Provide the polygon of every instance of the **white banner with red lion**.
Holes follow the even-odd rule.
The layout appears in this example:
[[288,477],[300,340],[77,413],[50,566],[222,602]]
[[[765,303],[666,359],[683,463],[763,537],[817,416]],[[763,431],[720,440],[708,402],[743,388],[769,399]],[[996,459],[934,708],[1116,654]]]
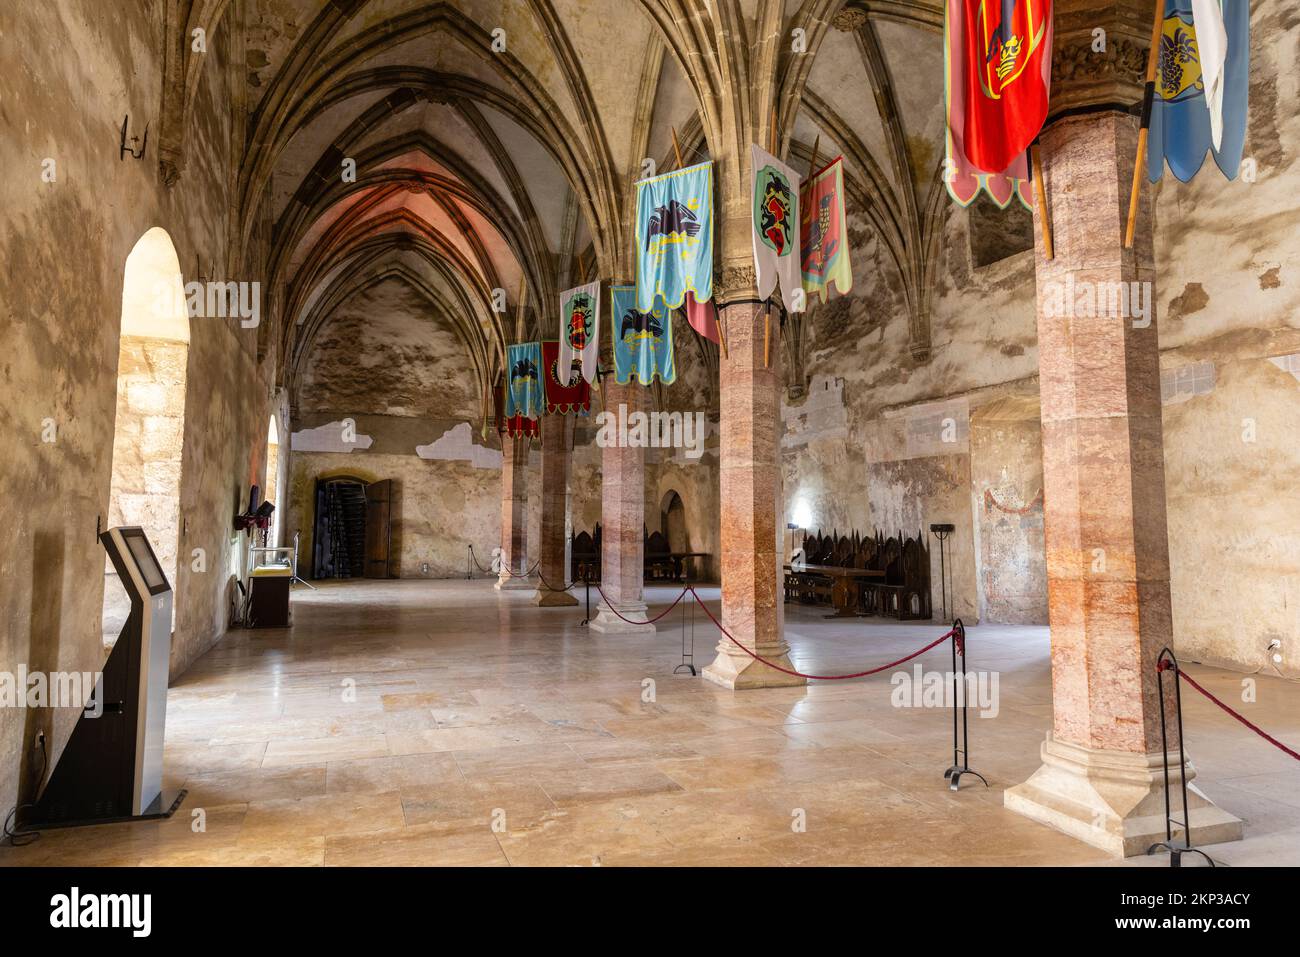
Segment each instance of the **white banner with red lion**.
[[598,281],[567,290],[561,294],[561,315],[559,335],[559,355],[557,366],[559,370],[571,370],[575,363],[580,364],[581,377],[590,383],[596,378],[598,358],[600,309],[600,283]]

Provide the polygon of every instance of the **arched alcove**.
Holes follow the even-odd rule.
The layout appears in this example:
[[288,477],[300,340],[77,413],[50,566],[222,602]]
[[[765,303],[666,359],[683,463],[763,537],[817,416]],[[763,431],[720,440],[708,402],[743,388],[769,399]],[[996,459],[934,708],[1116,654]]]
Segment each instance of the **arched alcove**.
[[675,490],[669,490],[664,496],[661,502],[661,519],[660,530],[668,541],[670,549],[675,552],[689,551],[689,540],[684,505],[680,496]]
[[[180,491],[184,429],[188,350],[190,330],[179,259],[167,231],[156,227],[144,233],[127,257],[124,273],[117,370],[109,525],[140,525],[147,534],[169,582],[176,588],[180,527]],[[130,609],[114,570],[106,563],[103,626],[106,639],[115,639]]]

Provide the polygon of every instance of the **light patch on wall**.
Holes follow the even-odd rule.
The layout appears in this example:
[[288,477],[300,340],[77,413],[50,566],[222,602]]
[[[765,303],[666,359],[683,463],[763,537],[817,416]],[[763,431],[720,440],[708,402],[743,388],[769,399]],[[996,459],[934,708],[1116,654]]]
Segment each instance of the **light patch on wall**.
[[1215,389],[1215,364],[1211,361],[1203,361],[1185,365],[1175,369],[1161,371],[1161,392],[1162,404],[1168,405],[1187,401],[1196,396],[1209,394]]
[[1290,374],[1300,382],[1300,352],[1281,356],[1270,357],[1269,361],[1282,370]]
[[345,438],[345,422],[336,421],[315,428],[292,432],[291,447],[294,452],[323,452],[350,453],[355,450],[368,449],[374,441],[370,435],[356,433]]
[[911,458],[965,454],[969,451],[969,407],[967,401],[963,399],[947,402],[923,404],[885,413],[884,419],[902,417],[906,452],[904,457]]
[[473,440],[473,431],[470,424],[462,422],[445,432],[430,444],[416,446],[416,454],[423,459],[432,460],[469,461],[474,468],[495,469],[502,469],[502,452],[475,444]]
[[848,438],[848,420],[843,398],[844,379],[821,375],[817,375],[812,378],[805,401],[797,406],[791,406],[782,401],[781,408],[781,417],[784,429],[781,441],[782,448],[791,448],[805,445],[814,439],[831,438]]

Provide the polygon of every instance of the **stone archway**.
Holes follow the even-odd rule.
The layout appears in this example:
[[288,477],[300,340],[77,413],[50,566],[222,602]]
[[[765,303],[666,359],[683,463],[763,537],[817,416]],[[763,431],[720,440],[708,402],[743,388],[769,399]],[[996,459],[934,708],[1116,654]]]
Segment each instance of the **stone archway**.
[[[120,334],[117,365],[117,391],[108,526],[137,525],[145,530],[169,582],[176,588],[180,530],[180,496],[190,327],[179,260],[167,230],[154,226],[140,238],[127,258],[124,271]],[[114,570],[106,563],[102,629],[106,640],[114,640],[131,608]]]
[[675,552],[689,551],[689,535],[684,504],[680,495],[676,490],[670,489],[665,493],[660,506],[660,530],[668,541],[670,549]]

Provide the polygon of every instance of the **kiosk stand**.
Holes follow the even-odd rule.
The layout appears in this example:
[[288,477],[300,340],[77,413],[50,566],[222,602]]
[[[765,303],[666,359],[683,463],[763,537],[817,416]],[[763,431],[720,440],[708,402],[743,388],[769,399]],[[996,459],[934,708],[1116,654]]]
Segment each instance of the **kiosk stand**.
[[96,692],[100,709],[90,708],[81,716],[43,792],[20,824],[22,830],[168,817],[178,808],[186,793],[163,794],[163,752],[169,668],[173,594],[141,527],[119,527],[100,534],[100,539],[131,599],[131,612],[106,663]]

